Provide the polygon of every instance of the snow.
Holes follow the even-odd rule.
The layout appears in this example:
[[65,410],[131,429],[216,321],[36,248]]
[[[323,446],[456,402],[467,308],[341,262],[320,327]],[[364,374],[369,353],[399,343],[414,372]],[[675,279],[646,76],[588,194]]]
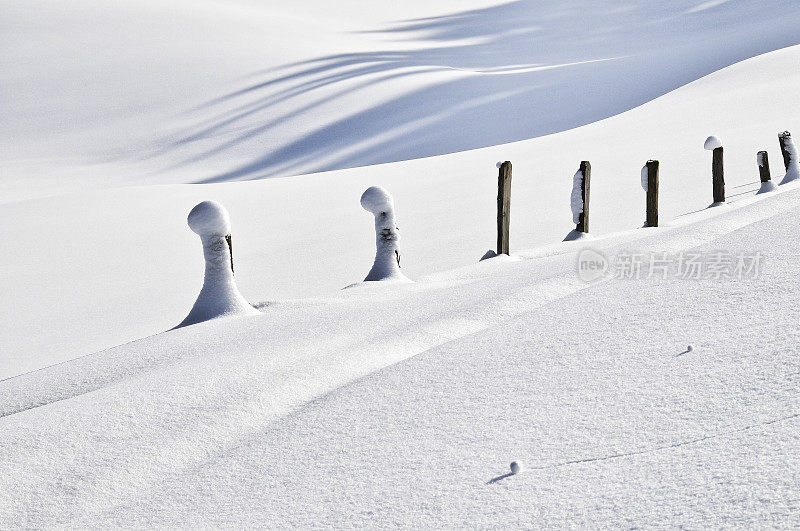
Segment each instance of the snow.
[[[681,226],[610,235],[593,243],[608,255],[623,249],[764,251],[763,275],[747,280],[615,280],[586,284],[574,276],[575,250],[513,262],[486,261],[403,285],[374,283],[374,290],[343,290],[326,296],[267,305],[264,316],[211,321],[161,334],[53,367],[1,382],[0,525],[35,527],[75,526],[198,527],[240,526],[305,527],[385,526],[392,522],[413,527],[517,526],[534,520],[553,527],[611,525],[704,527],[715,523],[796,527],[799,406],[795,382],[798,371],[794,279],[799,271],[791,245],[800,208],[800,190],[789,189]],[[692,337],[702,355],[675,357],[675,344]],[[524,474],[491,482],[508,473],[508,455],[527,466]],[[736,307],[717,304],[736,297]],[[740,308],[755,308],[759,320]],[[384,463],[380,473],[367,463]]]
[[760,187],[756,194],[762,194],[772,192],[778,190],[778,185],[771,180],[761,183]]
[[399,229],[396,225],[393,200],[391,196],[384,188],[373,186],[363,192],[360,202],[363,208],[373,214],[375,219],[376,243],[376,256],[372,267],[364,281],[390,281],[411,282],[400,270]]
[[112,188],[0,205],[0,237],[14,244],[15,252],[0,253],[0,268],[11,282],[0,285],[0,339],[8,354],[0,357],[0,379],[164,331],[182,320],[194,302],[204,268],[186,228],[184,214],[200,201],[211,198],[225,205],[234,220],[236,283],[243,296],[253,303],[318,296],[361,281],[375,256],[373,231],[357,201],[366,188],[379,181],[402,207],[402,263],[404,274],[413,279],[475,262],[496,242],[497,160],[511,160],[514,165],[512,241],[515,249],[530,249],[560,241],[571,227],[565,216],[574,173],[581,159],[593,163],[592,233],[598,236],[641,226],[645,206],[639,188],[632,180],[647,159],[659,159],[662,173],[659,207],[661,223],[707,206],[712,194],[705,178],[707,155],[695,142],[712,131],[726,139],[726,184],[730,188],[756,181],[753,153],[768,148],[771,160],[782,160],[775,133],[800,122],[798,108],[763,105],[763,101],[780,101],[784,94],[800,91],[800,72],[787,66],[800,61],[800,47],[792,47],[734,65],[621,115],[580,128],[523,142],[418,160],[290,178],[199,186],[171,185]]
[[800,158],[798,158],[798,153],[791,136],[787,131],[780,134],[784,141],[784,149],[789,156],[789,163],[786,169],[785,175],[781,181],[781,185],[800,179]]
[[240,315],[260,315],[259,311],[254,308],[246,301],[237,288],[234,278],[232,250],[231,224],[228,212],[222,205],[214,201],[203,201],[195,206],[190,212],[187,219],[189,227],[201,237],[205,261],[205,272],[203,286],[190,312],[177,327],[186,326],[216,318]]
[[187,218],[188,224],[192,231],[199,235],[202,238],[206,238],[216,236],[223,238],[231,234],[231,226],[229,214],[225,208],[220,204],[214,201],[203,201],[195,206],[190,212]]
[[717,148],[721,148],[722,144],[720,140],[715,136],[709,136],[704,143],[704,149],[709,150],[713,150]]
[[[8,245],[0,260],[0,528],[228,528],[743,527],[800,528],[798,350],[796,223],[800,210],[800,188],[795,181],[757,195],[752,153],[767,148],[780,157],[774,134],[800,123],[800,109],[784,102],[800,89],[800,9],[789,0],[628,2],[623,7],[582,0],[570,4],[471,0],[376,2],[133,1],[56,3],[31,0],[3,7],[0,79],[4,92],[0,145],[0,236]],[[660,276],[647,260],[636,277],[617,275],[621,256],[715,256],[725,252],[762,256],[759,274],[745,278]],[[495,242],[497,160],[514,161],[512,256],[484,253]],[[723,208],[708,208],[707,156],[696,141],[711,132],[726,140],[726,184],[737,192]],[[632,177],[649,158],[661,161],[660,227],[639,230],[645,205]],[[576,224],[574,169],[582,159],[592,161],[592,235],[567,230],[566,196]],[[403,222],[402,269],[394,198]],[[597,261],[589,276],[581,275],[580,263]]]
[[[110,2],[29,0],[6,5],[0,23],[4,54],[0,55],[0,85],[4,87],[3,123],[0,134],[0,202],[110,186],[212,182],[304,174],[444,154],[528,139],[574,128],[620,114],[738,61],[800,43],[797,31],[800,12],[791,0],[732,1],[697,12],[698,0],[678,0],[668,3],[636,0],[611,8],[601,1],[579,0],[569,5],[489,0],[373,2],[302,0],[292,3],[194,0]],[[717,114],[712,104],[701,111]]]
[[580,214],[583,213],[583,194],[582,190],[584,177],[583,173],[580,169],[573,175],[573,182],[572,191],[570,197],[570,205],[574,224],[578,224],[580,221]]
[[567,235],[563,240],[564,241],[590,240],[595,238],[589,233],[587,233],[573,229]]
[[646,193],[648,190],[648,174],[647,165],[645,164],[642,168],[640,173],[641,183],[642,188]]
[[361,197],[360,202],[362,207],[376,216],[380,215],[381,213],[392,212],[394,211],[394,206],[393,199],[389,193],[383,188],[377,186],[373,186],[365,190]]

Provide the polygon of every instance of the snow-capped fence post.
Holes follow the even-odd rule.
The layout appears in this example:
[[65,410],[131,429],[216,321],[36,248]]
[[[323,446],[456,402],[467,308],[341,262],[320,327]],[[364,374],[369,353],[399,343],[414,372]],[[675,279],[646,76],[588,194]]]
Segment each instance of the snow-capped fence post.
[[371,186],[362,195],[360,201],[362,207],[373,214],[375,219],[376,243],[376,256],[372,267],[364,281],[396,280],[410,282],[400,269],[400,255],[398,242],[400,238],[395,218],[393,199],[389,193],[381,187]]
[[508,255],[510,251],[509,244],[510,222],[510,201],[512,170],[512,166],[510,161],[505,161],[499,164],[497,206],[497,255],[504,254]]
[[761,186],[757,194],[760,194],[776,190],[777,186],[771,180],[769,163],[767,151],[759,151],[757,154],[757,165],[758,163]]
[[659,161],[655,160],[648,160],[642,171],[642,184],[646,192],[646,227],[658,227],[658,203],[659,181]]
[[757,154],[757,162],[759,169],[760,179],[761,183],[770,182],[771,178],[768,157],[768,151],[759,151]]
[[[589,211],[590,189],[591,165],[589,161],[581,161],[579,168],[580,178],[581,180],[579,185],[580,193],[580,212],[577,213],[576,226],[576,232],[585,233],[589,233]],[[575,188],[574,187],[572,202],[574,216],[578,200]]]
[[792,142],[791,135],[790,131],[784,131],[778,134],[779,143],[784,163],[785,169],[788,170],[791,159],[791,156],[789,151],[788,144]]
[[205,260],[205,270],[203,286],[189,314],[178,326],[184,326],[227,315],[256,315],[261,313],[248,303],[240,293],[235,283],[233,271],[232,243],[230,219],[227,210],[220,204],[214,201],[203,201],[195,206],[190,212],[187,219],[190,229],[200,236]]
[[787,131],[779,133],[779,141],[783,157],[786,173],[780,183],[782,185],[800,179],[800,160],[798,160],[798,154],[790,133]]
[[725,202],[725,188],[724,177],[723,154],[723,149],[721,141],[716,136],[709,136],[704,143],[704,149],[708,150],[712,150],[712,172],[713,204],[720,204]]

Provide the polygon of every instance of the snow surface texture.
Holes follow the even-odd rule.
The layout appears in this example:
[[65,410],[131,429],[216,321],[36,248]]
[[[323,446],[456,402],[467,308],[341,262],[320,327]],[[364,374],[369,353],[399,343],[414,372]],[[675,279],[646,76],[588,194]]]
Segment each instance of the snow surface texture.
[[364,191],[360,200],[361,206],[374,215],[376,238],[376,255],[372,268],[364,281],[392,281],[411,282],[400,270],[399,230],[396,225],[393,200],[391,196],[384,188],[373,186]]
[[713,150],[717,148],[721,148],[722,144],[720,140],[715,136],[708,136],[704,143],[704,149],[709,150]]
[[[800,523],[798,423],[800,419],[797,289],[796,231],[800,191],[791,186],[760,200],[688,216],[680,225],[612,235],[594,242],[608,256],[624,250],[671,252],[723,250],[764,253],[762,274],[748,280],[614,280],[585,285],[574,276],[576,250],[562,243],[555,252],[520,253],[518,261],[486,261],[407,284],[373,283],[366,288],[268,306],[260,317],[208,321],[0,382],[0,527],[400,527],[429,528],[520,527],[797,527]],[[526,464],[523,474],[508,474],[511,460]]]
[[[698,142],[712,132],[725,139],[726,184],[743,194],[730,200],[737,201],[759,188],[754,153],[767,148],[772,161],[782,161],[776,133],[800,125],[800,107],[780,105],[786,94],[800,93],[800,47],[792,47],[736,64],[621,115],[569,131],[517,143],[425,159],[286,179],[194,186],[178,185],[105,189],[0,205],[0,239],[13,243],[13,252],[0,253],[0,315],[0,378],[9,377],[163,331],[181,321],[194,303],[204,269],[193,238],[188,238],[183,214],[204,199],[212,198],[224,204],[235,221],[236,285],[252,303],[318,296],[358,282],[375,255],[373,225],[365,223],[365,213],[353,200],[375,181],[390,190],[403,209],[403,272],[412,279],[475,262],[496,240],[497,160],[511,160],[514,165],[513,205],[515,222],[512,236],[517,250],[558,243],[570,227],[569,198],[579,160],[592,161],[592,232],[597,236],[642,226],[645,205],[635,179],[646,159],[657,159],[661,162],[660,218],[665,222],[708,205],[712,193],[704,178],[709,156]],[[0,172],[22,186],[31,182],[23,172]],[[72,183],[67,175],[58,182]]]
[[251,0],[140,0],[120,2],[30,0],[4,3],[1,23],[0,85],[3,89],[3,119],[0,125],[0,202],[100,186],[238,180],[307,173],[436,155],[527,139],[588,124],[627,111],[716,70],[757,55],[800,43],[800,6],[795,0],[733,0],[704,8],[700,0],[629,0],[619,6],[593,0],[564,2],[485,0],[420,0],[255,2]]
[[203,201],[194,207],[190,212],[187,219],[189,227],[200,236],[205,260],[205,272],[203,286],[190,312],[178,327],[185,326],[220,317],[238,315],[260,315],[259,311],[252,307],[239,292],[234,279],[232,251],[229,244],[231,240],[231,226],[228,212],[222,205],[214,201]]
[[793,142],[791,135],[787,132],[782,132],[781,136],[784,140],[784,148],[789,156],[789,161],[784,178],[782,179],[781,184],[785,184],[800,179],[800,157],[799,159],[797,149]]

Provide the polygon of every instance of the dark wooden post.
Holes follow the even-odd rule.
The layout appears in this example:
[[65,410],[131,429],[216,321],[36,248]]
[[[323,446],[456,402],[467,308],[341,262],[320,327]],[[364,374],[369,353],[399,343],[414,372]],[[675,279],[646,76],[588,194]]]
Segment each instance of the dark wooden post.
[[658,227],[658,199],[659,177],[659,161],[655,160],[648,160],[646,164],[647,174],[646,214],[646,227]]
[[771,178],[767,151],[759,151],[757,155],[757,161],[759,169],[760,179],[762,183],[769,182]]
[[232,237],[229,233],[225,238],[229,248],[230,259],[232,274],[234,271],[233,265],[232,244]]
[[718,147],[713,149],[712,156],[713,197],[713,203],[725,203],[725,189],[723,163],[723,147]]
[[791,156],[785,145],[791,140],[791,135],[789,131],[784,131],[780,133],[779,132],[778,136],[780,147],[782,153],[785,169],[788,170]]
[[510,205],[511,180],[512,176],[512,166],[510,161],[505,161],[499,166],[497,205],[497,254],[509,254]]
[[583,207],[582,211],[579,215],[578,222],[576,226],[576,232],[589,233],[589,213],[590,191],[591,165],[589,161],[581,161],[579,169],[582,175],[581,194]]

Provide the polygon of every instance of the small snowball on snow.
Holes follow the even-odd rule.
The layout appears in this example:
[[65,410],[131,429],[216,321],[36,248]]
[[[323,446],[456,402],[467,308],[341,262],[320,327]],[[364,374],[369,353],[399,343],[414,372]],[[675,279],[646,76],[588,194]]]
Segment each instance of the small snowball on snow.
[[215,201],[203,201],[195,206],[190,212],[187,219],[189,227],[196,233],[201,236],[215,235],[222,236],[226,236],[231,233],[231,228],[230,219],[227,210],[219,203]]
[[390,194],[384,188],[376,186],[372,186],[363,193],[360,200],[361,206],[366,210],[376,215],[382,212],[393,210],[393,200]]
[[510,469],[512,474],[516,474],[520,472],[522,469],[522,464],[516,461],[514,461],[510,463]]
[[717,148],[722,147],[722,143],[717,137],[712,135],[708,137],[705,141],[704,145],[704,149],[708,150],[712,150]]

